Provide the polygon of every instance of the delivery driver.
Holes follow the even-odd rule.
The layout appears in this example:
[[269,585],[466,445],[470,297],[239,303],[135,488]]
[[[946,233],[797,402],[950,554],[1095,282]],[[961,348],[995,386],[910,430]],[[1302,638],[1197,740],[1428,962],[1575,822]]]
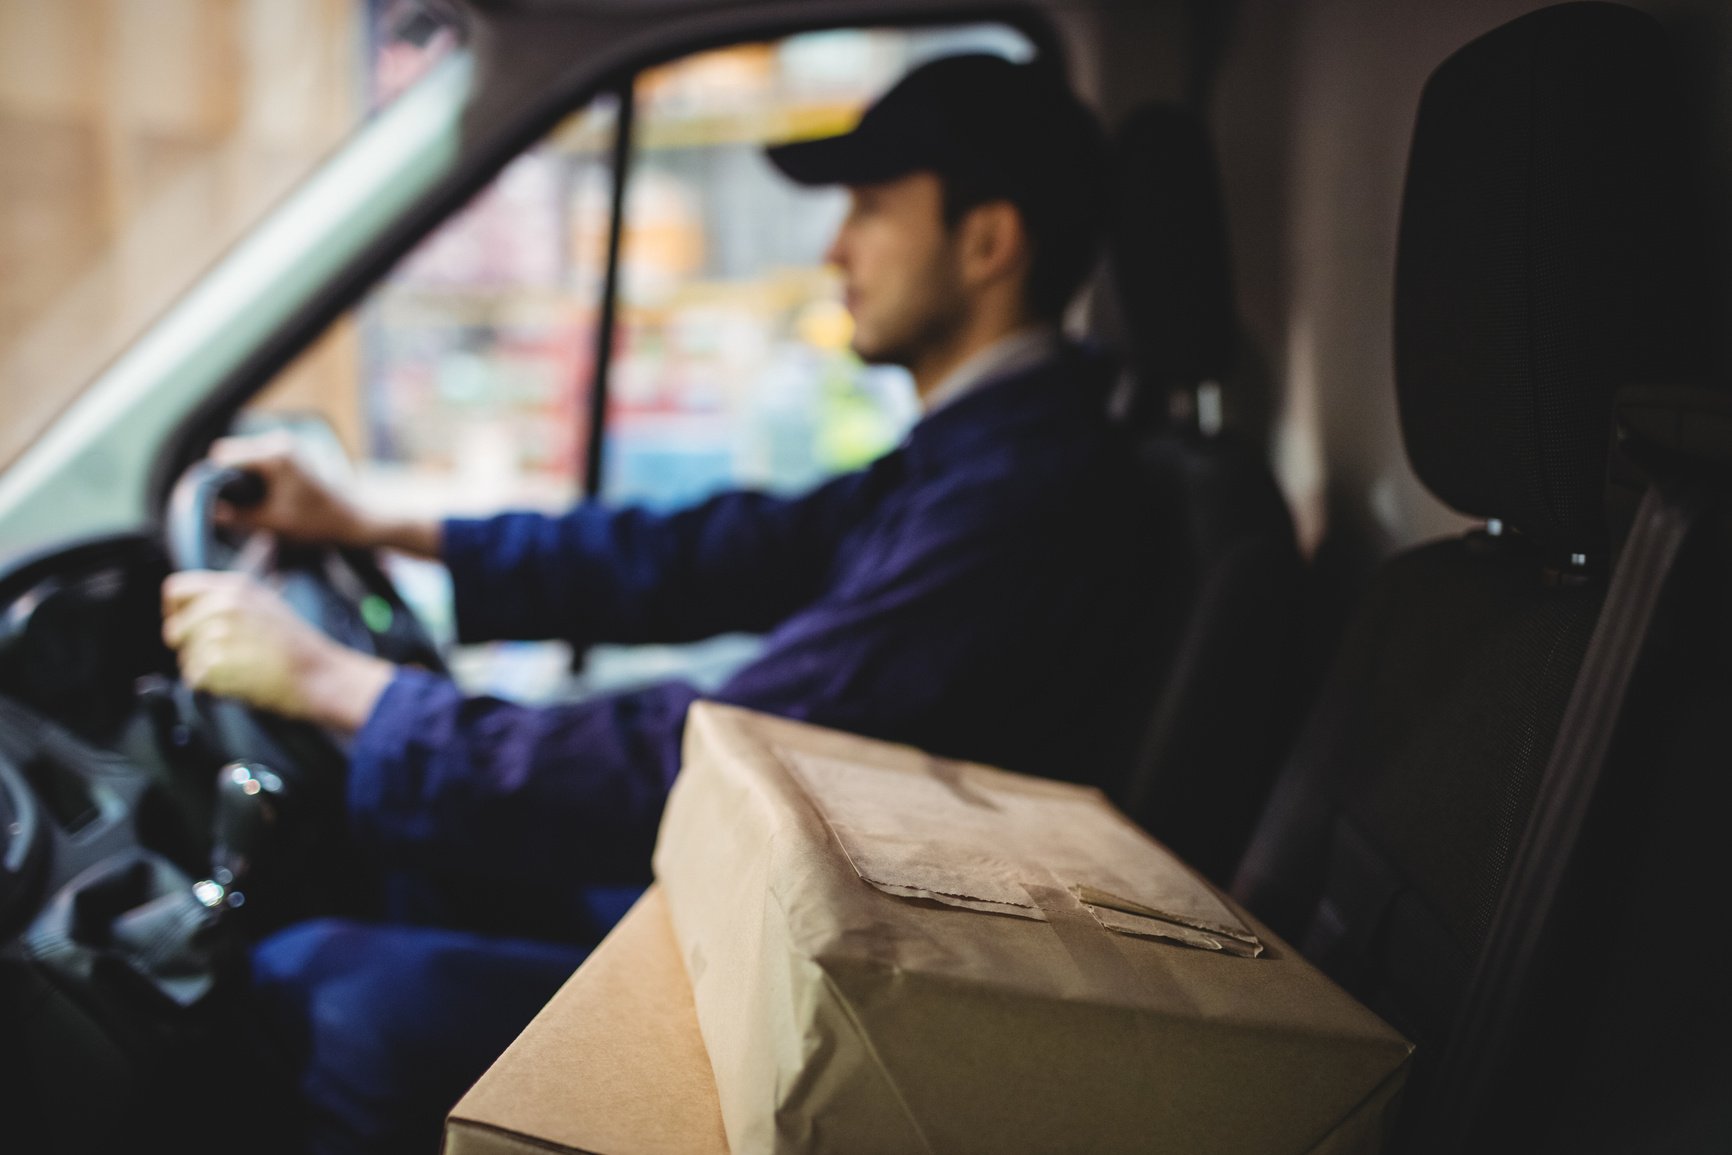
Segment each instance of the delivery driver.
[[[766,633],[762,654],[713,695],[730,703],[1039,774],[1088,779],[1130,729],[1125,670],[1147,655],[1161,567],[1125,451],[1105,416],[1109,369],[1059,337],[1059,317],[1093,265],[1106,198],[1102,133],[1090,114],[1046,67],[964,55],[919,67],[873,105],[850,134],[768,149],[775,166],[802,185],[844,184],[852,204],[826,256],[841,272],[859,356],[911,370],[925,414],[899,449],[796,500],[733,491],[671,515],[585,504],[560,517],[514,512],[484,520],[403,523],[374,517],[304,474],[284,451],[241,442],[218,444],[216,460],[253,469],[269,482],[264,504],[235,519],[300,541],[391,547],[442,560],[452,572],[458,630],[466,640],[546,638],[633,643],[689,641],[733,630]],[[597,700],[537,708],[466,697],[449,679],[345,649],[305,625],[268,589],[236,574],[185,572],[167,579],[164,632],[190,685],[353,735],[347,794],[352,830],[383,862],[460,901],[396,912],[388,923],[323,920],[286,929],[257,948],[254,985],[295,1046],[300,1090],[315,1149],[435,1149],[442,1114],[574,968],[598,930],[584,915],[585,884],[644,880],[661,805],[678,766],[683,717],[698,692],[676,681]]]

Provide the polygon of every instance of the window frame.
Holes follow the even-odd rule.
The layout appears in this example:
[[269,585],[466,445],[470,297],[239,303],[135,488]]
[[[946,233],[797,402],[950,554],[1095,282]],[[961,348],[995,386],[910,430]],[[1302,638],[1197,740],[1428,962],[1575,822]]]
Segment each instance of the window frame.
[[620,83],[616,91],[617,106],[612,151],[612,196],[601,301],[597,310],[597,328],[592,345],[595,354],[590,379],[590,392],[582,477],[582,492],[586,498],[601,497],[605,466],[606,425],[609,407],[609,385],[619,324],[618,297],[626,199],[634,150],[636,115],[636,86],[641,67]]

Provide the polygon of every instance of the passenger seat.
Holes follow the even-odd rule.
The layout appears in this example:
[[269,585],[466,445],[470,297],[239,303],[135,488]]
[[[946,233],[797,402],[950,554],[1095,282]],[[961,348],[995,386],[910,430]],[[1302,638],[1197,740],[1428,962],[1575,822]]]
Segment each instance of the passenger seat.
[[1675,380],[1692,369],[1702,343],[1678,324],[1693,313],[1678,222],[1683,214],[1678,106],[1666,36],[1651,16],[1609,4],[1583,3],[1537,11],[1476,40],[1436,69],[1421,98],[1404,195],[1396,279],[1396,374],[1401,426],[1412,466],[1435,495],[1486,528],[1405,551],[1382,566],[1347,636],[1237,875],[1234,891],[1254,912],[1418,1044],[1398,1150],[1523,1150],[1553,1122],[1543,1068],[1567,1066],[1572,1047],[1555,1025],[1590,988],[1585,964],[1617,936],[1660,932],[1628,911],[1600,911],[1597,936],[1554,943],[1550,1028],[1537,1007],[1527,1035],[1502,1053],[1467,1056],[1477,1074],[1499,1073],[1506,1093],[1474,1117],[1449,1119],[1434,1076],[1455,1034],[1605,596],[1612,546],[1607,527],[1606,484],[1615,390],[1629,383]]

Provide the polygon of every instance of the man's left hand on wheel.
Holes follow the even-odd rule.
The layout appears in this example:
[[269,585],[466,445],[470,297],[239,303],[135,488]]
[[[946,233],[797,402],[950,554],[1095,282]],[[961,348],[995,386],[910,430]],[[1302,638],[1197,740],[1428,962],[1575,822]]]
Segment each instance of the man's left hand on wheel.
[[238,700],[277,714],[314,723],[346,734],[358,731],[396,670],[390,662],[337,644],[300,618],[275,591],[246,574],[212,571],[184,571],[167,577],[162,589],[163,639],[177,654],[183,679],[191,688]]

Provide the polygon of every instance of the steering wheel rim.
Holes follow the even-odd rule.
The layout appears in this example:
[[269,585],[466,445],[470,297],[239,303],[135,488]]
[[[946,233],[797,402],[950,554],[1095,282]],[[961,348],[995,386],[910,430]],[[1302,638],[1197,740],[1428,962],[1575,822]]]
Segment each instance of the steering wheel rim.
[[228,568],[218,564],[213,547],[217,544],[215,514],[218,500],[231,500],[243,506],[256,504],[263,496],[262,483],[257,474],[200,460],[188,468],[171,493],[165,524],[166,547],[175,570],[204,570]]
[[225,542],[214,517],[219,500],[245,507],[261,501],[265,494],[262,478],[248,471],[200,460],[188,468],[171,493],[164,529],[169,558],[174,570],[245,570],[257,577],[292,572],[305,582],[328,590],[329,597],[295,596],[296,590],[280,589],[293,608],[317,628],[344,644],[400,664],[420,666],[438,673],[447,672],[436,643],[371,550],[332,546],[279,546],[273,536],[254,530],[238,548]]

